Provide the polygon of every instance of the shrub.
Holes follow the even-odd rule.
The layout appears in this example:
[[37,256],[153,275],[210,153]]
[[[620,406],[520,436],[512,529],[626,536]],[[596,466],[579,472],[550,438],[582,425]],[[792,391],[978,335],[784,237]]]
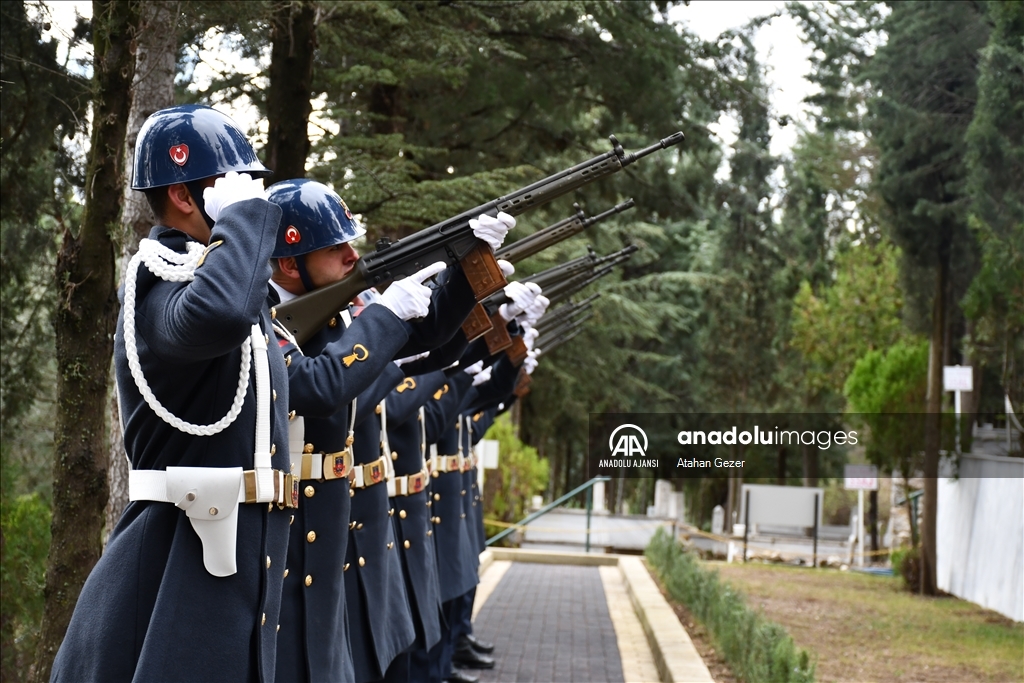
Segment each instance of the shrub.
[[1,642],[3,680],[20,680],[25,677],[34,658],[44,606],[43,593],[46,563],[50,540],[50,509],[39,494],[35,493],[4,501],[0,514],[0,532],[2,536],[2,559],[0,563],[0,609],[3,613]]
[[742,595],[719,580],[718,573],[701,567],[695,556],[685,550],[660,528],[645,551],[648,562],[659,576],[672,598],[688,607],[692,614],[707,628],[719,650],[737,675],[749,683],[771,682],[798,683],[814,681],[814,667],[806,650],[797,647],[784,628],[768,620],[747,606]]
[[[548,484],[549,469],[547,460],[539,457],[536,449],[525,444],[516,436],[508,414],[498,417],[488,431],[485,438],[498,440],[499,444],[498,470],[488,470],[485,479],[485,512],[487,517],[506,522],[517,522],[523,518],[531,497],[544,491]],[[504,527],[485,526],[489,536]]]
[[920,586],[920,574],[921,570],[920,561],[920,553],[918,548],[904,548],[895,550],[891,553],[891,561],[894,573],[902,577],[904,585],[909,591],[915,593],[919,592]]

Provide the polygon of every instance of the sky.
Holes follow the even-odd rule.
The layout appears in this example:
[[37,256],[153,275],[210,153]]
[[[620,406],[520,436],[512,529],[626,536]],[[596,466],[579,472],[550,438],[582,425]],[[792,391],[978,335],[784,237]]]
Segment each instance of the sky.
[[[800,29],[792,18],[780,15],[759,30],[754,41],[760,58],[768,66],[768,80],[771,87],[771,105],[775,119],[786,115],[796,124],[780,128],[774,121],[771,126],[772,140],[770,151],[775,155],[786,155],[794,144],[801,125],[809,126],[807,109],[802,100],[814,91],[814,86],[805,78],[810,69],[809,57],[812,50],[802,42]],[[725,2],[714,0],[692,0],[688,5],[676,4],[669,13],[670,21],[679,23],[706,40],[713,40],[723,31],[742,26],[753,18],[784,9],[785,2],[774,0],[736,0]],[[51,1],[43,3],[50,16],[51,28],[47,35],[65,44],[74,26],[76,13],[86,16],[91,15],[91,3],[77,0]],[[202,55],[203,59],[194,76],[194,83],[208,82],[216,68],[242,69],[254,73],[260,68],[254,63],[241,63],[232,55],[216,49],[207,49]],[[266,121],[260,122],[254,107],[229,112],[243,127],[265,136]],[[717,124],[710,127],[726,147],[736,139],[737,123],[731,117],[723,116]],[[73,51],[70,59],[87,63],[90,57],[89,46],[80,46]],[[315,138],[321,134],[315,112],[309,133]],[[211,33],[208,46],[215,46],[217,42]],[[58,54],[59,59],[67,53],[65,46]],[[321,126],[334,128],[329,122],[321,121]],[[728,171],[725,166],[718,172]]]

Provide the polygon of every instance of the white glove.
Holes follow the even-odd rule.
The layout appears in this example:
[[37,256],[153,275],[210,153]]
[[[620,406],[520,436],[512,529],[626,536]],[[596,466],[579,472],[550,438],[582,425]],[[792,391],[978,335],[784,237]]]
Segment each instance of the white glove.
[[490,380],[493,366],[488,366],[487,368],[481,371],[475,375],[473,379],[472,386],[476,386],[486,382]]
[[447,265],[443,262],[437,262],[405,278],[394,281],[380,297],[378,303],[386,307],[402,320],[406,320],[425,317],[429,311],[432,290],[421,283],[446,269]]
[[532,350],[528,352],[528,353],[526,358],[523,363],[523,367],[529,376],[535,370],[538,364],[537,356],[537,352]]
[[[523,313],[533,302],[537,294],[528,285],[521,282],[511,282],[504,289],[504,293],[512,301],[499,307],[499,313],[506,321],[510,321],[515,317]],[[538,294],[541,289],[534,285]]]
[[418,360],[429,356],[429,351],[407,357],[392,360],[396,365],[396,366],[400,367],[404,364]]
[[515,227],[516,221],[514,217],[503,212],[499,212],[496,218],[482,213],[477,219],[468,221],[475,236],[489,244],[493,250],[497,250],[502,244],[508,231]]
[[237,202],[255,198],[264,198],[263,179],[253,179],[249,174],[230,171],[223,177],[216,180],[213,187],[207,188],[202,192],[206,212],[215,223],[224,209]]
[[497,263],[503,274],[506,278],[510,276],[515,273],[515,268],[513,264],[506,260],[502,259],[498,259]]
[[532,325],[536,323],[545,313],[550,303],[549,299],[539,294],[535,299],[533,304],[524,312],[527,317],[528,322]]
[[478,374],[483,368],[483,361],[481,360],[473,364],[464,368],[464,372],[472,376]]
[[523,333],[523,339],[525,344],[529,351],[533,351],[535,342],[541,333],[534,328],[530,327]]

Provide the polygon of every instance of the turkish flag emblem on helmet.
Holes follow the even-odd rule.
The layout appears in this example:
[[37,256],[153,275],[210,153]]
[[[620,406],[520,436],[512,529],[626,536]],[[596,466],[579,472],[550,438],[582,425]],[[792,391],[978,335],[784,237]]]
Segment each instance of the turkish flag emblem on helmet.
[[284,235],[284,239],[287,244],[295,244],[301,241],[301,235],[298,229],[293,226],[289,226],[286,230]]
[[173,162],[179,166],[183,166],[187,162],[189,154],[189,147],[185,144],[179,144],[170,148],[169,153]]

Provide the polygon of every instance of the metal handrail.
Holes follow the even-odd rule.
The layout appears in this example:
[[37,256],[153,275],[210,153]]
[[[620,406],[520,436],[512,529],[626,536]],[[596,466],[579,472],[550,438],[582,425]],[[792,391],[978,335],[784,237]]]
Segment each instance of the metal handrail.
[[593,495],[592,488],[595,483],[610,481],[610,477],[599,476],[589,480],[575,489],[527,516],[517,524],[506,529],[486,540],[485,546],[490,546],[508,536],[515,531],[563,504],[582,491],[587,490],[586,508],[587,512],[587,523],[585,551],[589,553],[590,543],[590,532],[591,514],[593,502]]

